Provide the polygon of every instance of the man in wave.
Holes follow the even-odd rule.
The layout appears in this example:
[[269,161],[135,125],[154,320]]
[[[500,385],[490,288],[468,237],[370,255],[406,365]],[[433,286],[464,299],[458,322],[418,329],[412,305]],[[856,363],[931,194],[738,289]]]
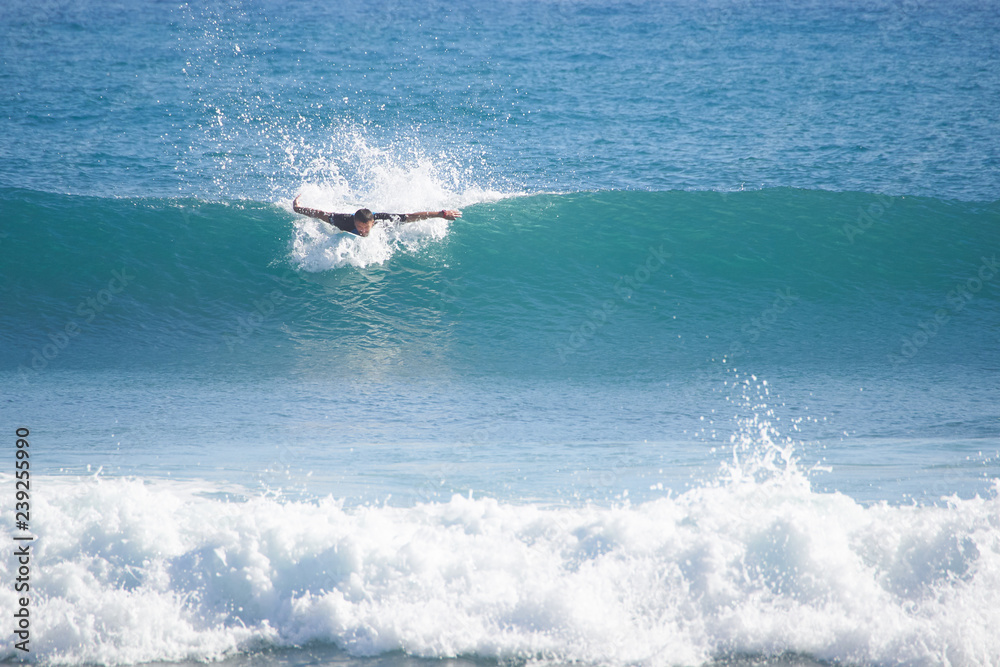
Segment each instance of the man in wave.
[[385,220],[408,223],[438,217],[452,221],[461,216],[461,212],[457,210],[444,210],[433,212],[428,211],[404,214],[373,213],[368,209],[361,209],[353,214],[336,213],[304,207],[299,205],[300,194],[293,202],[293,210],[298,213],[325,221],[341,230],[364,237],[368,236],[373,226],[380,220]]

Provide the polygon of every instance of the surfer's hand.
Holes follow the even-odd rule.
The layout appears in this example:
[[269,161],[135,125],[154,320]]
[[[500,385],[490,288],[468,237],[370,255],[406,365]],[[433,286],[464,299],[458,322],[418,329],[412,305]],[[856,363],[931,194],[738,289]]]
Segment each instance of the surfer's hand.
[[441,210],[437,216],[444,218],[448,220],[454,220],[462,215],[461,211],[457,210]]

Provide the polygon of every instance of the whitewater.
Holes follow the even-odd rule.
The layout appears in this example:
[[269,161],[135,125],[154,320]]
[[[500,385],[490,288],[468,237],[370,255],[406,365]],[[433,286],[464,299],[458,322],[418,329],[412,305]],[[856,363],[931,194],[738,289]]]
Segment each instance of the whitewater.
[[[797,653],[855,664],[991,664],[997,654],[995,598],[999,580],[997,499],[951,500],[944,508],[863,506],[841,494],[814,494],[800,474],[792,473],[761,482],[731,481],[636,505],[551,508],[456,496],[449,501],[410,507],[371,506],[349,509],[331,497],[314,502],[225,497],[198,485],[102,478],[39,479],[39,541],[34,636],[36,651],[54,664],[124,664],[168,660],[205,660],[254,649],[334,644],[353,657],[400,651],[423,657],[475,656],[492,659],[623,664],[696,664],[730,653]],[[13,608],[12,591],[2,591],[4,608]]]

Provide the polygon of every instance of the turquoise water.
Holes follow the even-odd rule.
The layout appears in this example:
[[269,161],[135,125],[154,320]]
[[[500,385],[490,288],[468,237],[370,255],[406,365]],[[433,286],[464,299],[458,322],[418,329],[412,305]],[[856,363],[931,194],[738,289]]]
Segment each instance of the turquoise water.
[[[0,295],[0,416],[14,452],[15,428],[31,430],[32,651],[24,655],[5,631],[0,657],[49,665],[226,662],[242,665],[481,663],[631,665],[992,665],[1000,661],[995,600],[1000,579],[1000,297],[998,12],[992,3],[506,2],[488,6],[382,3],[250,2],[232,5],[9,3],[0,8]],[[463,218],[381,227],[362,240],[291,212],[296,193],[310,206],[400,212],[460,207]],[[13,452],[0,474],[4,533],[15,537]],[[16,611],[14,540],[4,540],[2,617]]]

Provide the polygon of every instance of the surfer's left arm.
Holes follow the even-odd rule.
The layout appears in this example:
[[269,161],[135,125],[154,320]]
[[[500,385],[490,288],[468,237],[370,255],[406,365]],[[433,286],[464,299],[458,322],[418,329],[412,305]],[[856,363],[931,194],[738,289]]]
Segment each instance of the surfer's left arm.
[[434,218],[443,218],[447,220],[455,220],[463,214],[458,210],[447,210],[443,209],[439,211],[427,211],[405,214],[403,222],[412,222]]

